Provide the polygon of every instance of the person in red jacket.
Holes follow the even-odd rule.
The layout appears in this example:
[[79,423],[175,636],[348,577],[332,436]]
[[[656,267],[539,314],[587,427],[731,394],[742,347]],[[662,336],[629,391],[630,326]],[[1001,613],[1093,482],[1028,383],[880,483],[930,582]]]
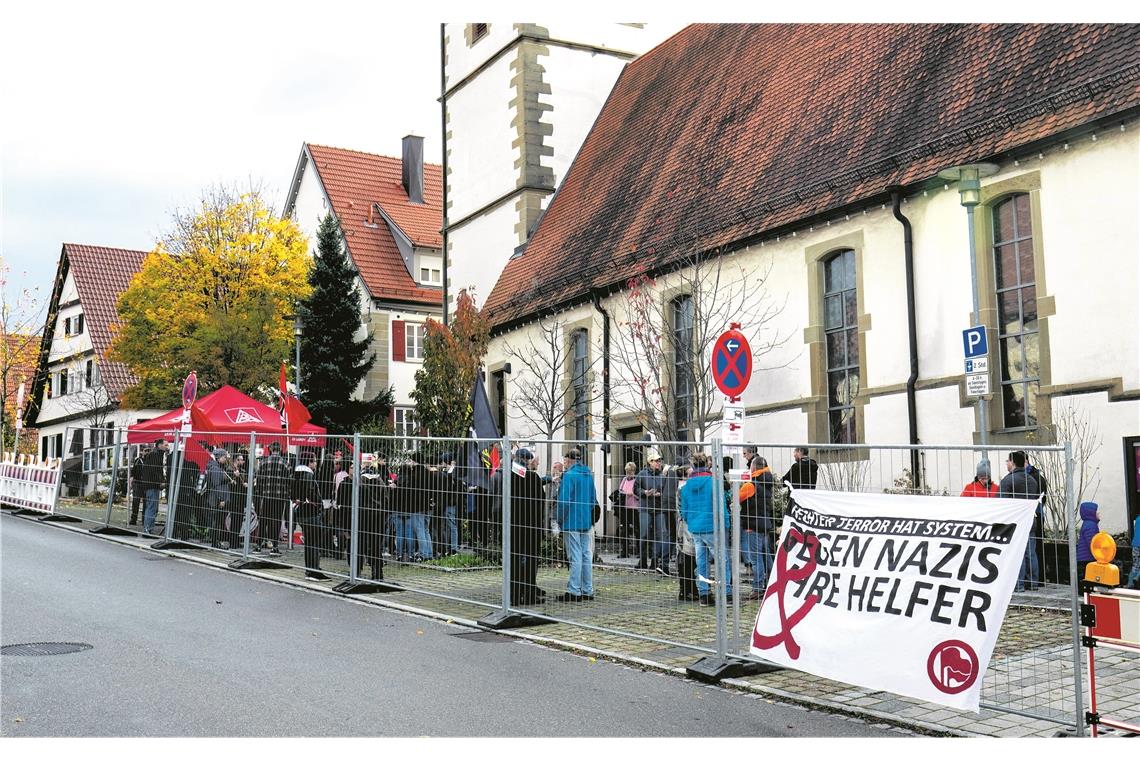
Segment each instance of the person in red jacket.
[[990,468],[988,460],[983,459],[978,464],[976,470],[976,476],[971,482],[966,485],[961,494],[962,497],[985,497],[992,498],[997,496],[999,489],[997,484],[993,483],[990,477]]

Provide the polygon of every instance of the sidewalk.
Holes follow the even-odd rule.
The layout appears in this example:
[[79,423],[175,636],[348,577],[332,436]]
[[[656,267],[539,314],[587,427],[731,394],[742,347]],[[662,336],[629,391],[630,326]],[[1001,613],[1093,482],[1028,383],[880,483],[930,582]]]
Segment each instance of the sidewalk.
[[[501,633],[680,674],[700,657],[715,651],[715,611],[677,600],[677,578],[630,568],[637,563],[602,552],[603,565],[594,569],[596,600],[574,605],[552,602],[525,608],[531,614],[564,618],[560,621]],[[1015,594],[983,686],[982,702],[1049,715],[1063,722],[1073,711],[1072,624],[1066,592],[1058,588],[1051,593]],[[723,681],[725,685],[796,703],[918,729],[937,735],[1009,737],[1049,737],[1066,733],[1066,724],[985,709],[977,715],[883,692],[864,689],[791,670]],[[500,568],[452,570],[423,565],[385,563],[385,581],[415,590],[357,596],[353,598],[470,625],[501,606],[502,576]],[[1097,654],[1098,710],[1119,720],[1140,722],[1140,657],[1102,648]],[[300,547],[285,551],[279,559],[292,567],[243,571],[265,578],[328,591],[348,575],[344,561],[322,559],[321,570],[332,577],[326,582],[305,579]],[[224,567],[241,554],[214,550],[204,545],[164,553]],[[565,588],[566,568],[542,567],[537,581],[551,599]],[[739,645],[745,643],[760,604],[754,601],[740,604]],[[116,541],[148,549],[155,538],[112,537]],[[731,609],[729,617],[730,652],[734,652]],[[86,531],[90,524],[72,524],[67,528]],[[1083,710],[1088,710],[1087,684],[1083,694]],[[1084,649],[1080,667],[1084,678]]]

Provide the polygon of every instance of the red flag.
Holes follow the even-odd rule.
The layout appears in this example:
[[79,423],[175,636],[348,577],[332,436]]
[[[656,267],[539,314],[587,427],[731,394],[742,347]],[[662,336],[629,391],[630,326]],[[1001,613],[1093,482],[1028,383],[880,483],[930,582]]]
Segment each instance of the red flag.
[[292,396],[285,396],[285,407],[288,433],[292,435],[298,432],[304,425],[310,421],[311,415],[301,401]]
[[286,365],[284,361],[282,361],[279,376],[279,386],[282,402],[288,396],[287,385]]

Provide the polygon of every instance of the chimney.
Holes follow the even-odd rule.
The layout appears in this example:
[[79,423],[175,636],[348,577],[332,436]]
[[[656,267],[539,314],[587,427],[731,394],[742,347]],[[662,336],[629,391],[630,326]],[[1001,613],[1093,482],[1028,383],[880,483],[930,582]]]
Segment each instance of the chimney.
[[423,137],[412,135],[408,135],[403,138],[402,145],[402,184],[412,203],[424,203]]

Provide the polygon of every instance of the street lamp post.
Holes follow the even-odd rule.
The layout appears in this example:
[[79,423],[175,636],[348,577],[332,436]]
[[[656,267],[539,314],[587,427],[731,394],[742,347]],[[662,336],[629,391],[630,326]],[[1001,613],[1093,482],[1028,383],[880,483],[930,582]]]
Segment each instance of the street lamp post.
[[[980,179],[996,174],[999,168],[996,164],[978,163],[958,166],[941,171],[938,176],[944,180],[957,181],[961,204],[966,210],[968,226],[968,238],[971,272],[973,315],[974,325],[981,325],[976,245],[975,238],[974,209],[980,202]],[[983,446],[988,445],[988,401],[986,396],[981,396],[979,400],[980,441]]]
[[301,339],[304,328],[304,321],[299,311],[294,317],[295,355],[295,391],[297,398],[301,398]]

